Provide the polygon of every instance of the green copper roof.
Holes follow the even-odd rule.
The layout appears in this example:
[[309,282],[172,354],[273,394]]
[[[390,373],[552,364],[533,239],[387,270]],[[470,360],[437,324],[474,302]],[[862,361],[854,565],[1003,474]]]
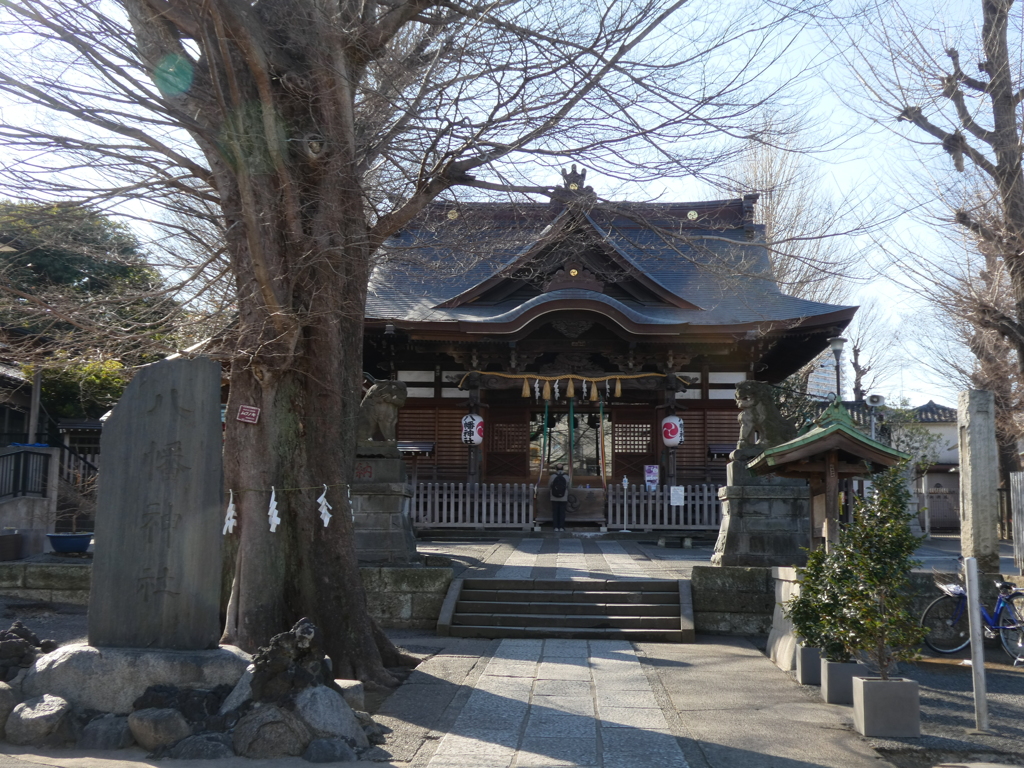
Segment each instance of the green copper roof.
[[815,445],[820,444],[822,452],[837,448],[861,460],[885,466],[893,466],[901,461],[909,459],[910,455],[894,449],[868,437],[858,430],[850,414],[840,401],[836,400],[826,408],[809,429],[794,439],[768,449],[747,463],[749,470],[771,471],[773,467],[780,467],[791,461],[799,460],[813,454]]

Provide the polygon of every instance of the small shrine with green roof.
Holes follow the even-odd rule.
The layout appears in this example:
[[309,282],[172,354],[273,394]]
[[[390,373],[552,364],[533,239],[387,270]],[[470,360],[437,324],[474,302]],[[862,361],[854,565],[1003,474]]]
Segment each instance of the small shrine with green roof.
[[[911,457],[869,437],[859,430],[842,402],[837,399],[828,406],[811,426],[792,439],[766,448],[743,464],[750,476],[743,485],[724,488],[721,495],[727,508],[716,552],[718,564],[800,565],[806,560],[806,554],[801,548],[817,549],[837,540],[840,514],[840,494],[844,480],[869,477]],[[805,543],[799,546],[792,533],[797,530],[806,531]],[[784,539],[769,533],[773,527],[785,529],[787,535]]]

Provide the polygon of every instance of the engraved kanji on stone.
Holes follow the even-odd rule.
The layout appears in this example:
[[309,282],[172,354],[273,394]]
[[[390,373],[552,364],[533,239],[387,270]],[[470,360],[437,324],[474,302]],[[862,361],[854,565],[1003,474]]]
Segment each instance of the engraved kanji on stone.
[[150,597],[160,593],[165,593],[178,596],[179,592],[175,589],[177,578],[169,574],[170,569],[167,565],[159,569],[151,567],[144,567],[137,579],[138,584],[137,589],[142,595],[144,601],[148,602]]
[[173,512],[173,505],[169,503],[154,502],[148,505],[143,513],[141,527],[145,533],[148,544],[153,544],[155,539],[171,532],[177,525],[181,518],[181,514]]
[[180,441],[176,441],[158,448],[155,442],[151,442],[150,447],[143,458],[151,473],[155,470],[167,481],[173,480],[183,471],[188,471],[192,468],[184,463],[184,453]]
[[[171,388],[170,395],[171,407],[176,412],[174,416],[191,419],[194,415],[194,408],[188,408],[180,402],[177,388]],[[164,395],[161,393],[155,395],[152,406],[146,412],[152,414],[159,411],[164,406]]]

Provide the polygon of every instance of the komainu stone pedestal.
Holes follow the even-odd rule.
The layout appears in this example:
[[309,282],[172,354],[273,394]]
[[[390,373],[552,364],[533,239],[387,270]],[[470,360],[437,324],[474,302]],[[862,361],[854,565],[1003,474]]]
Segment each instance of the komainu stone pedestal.
[[361,458],[357,460],[351,491],[351,503],[354,516],[355,542],[358,561],[368,563],[419,563],[412,523],[406,512],[411,493],[406,484],[405,463],[400,459],[376,458]]
[[723,518],[712,561],[715,566],[803,566],[806,562],[806,549],[810,542],[810,490],[803,481],[783,481],[763,480],[744,485],[729,485],[719,489]]

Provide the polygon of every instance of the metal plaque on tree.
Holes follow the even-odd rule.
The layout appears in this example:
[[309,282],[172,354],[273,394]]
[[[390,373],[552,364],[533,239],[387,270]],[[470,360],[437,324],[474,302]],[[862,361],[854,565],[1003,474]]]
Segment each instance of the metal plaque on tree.
[[89,645],[194,650],[216,647],[220,633],[219,616],[221,558],[222,431],[220,413],[221,367],[210,359],[163,361],[139,370],[104,426],[101,441],[102,466],[95,531],[95,551],[88,621]]

